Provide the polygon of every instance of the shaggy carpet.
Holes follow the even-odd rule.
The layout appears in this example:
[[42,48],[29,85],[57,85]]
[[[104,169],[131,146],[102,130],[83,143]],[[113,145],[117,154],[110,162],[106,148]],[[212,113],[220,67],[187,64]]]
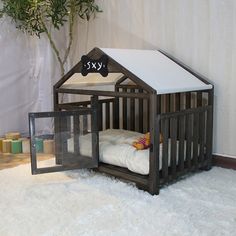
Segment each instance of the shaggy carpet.
[[120,236],[125,235],[133,236],[172,235],[182,236],[186,235],[199,236],[236,235],[236,171],[214,167],[210,172],[201,172],[162,189],[159,196],[151,196],[146,192],[139,190],[134,186],[106,176],[90,171],[82,170],[31,176],[29,165],[23,165],[15,168],[0,171],[0,236],[23,236],[27,235],[34,236],[41,235],[56,236],[63,235],[67,236],[74,235],[116,235]]

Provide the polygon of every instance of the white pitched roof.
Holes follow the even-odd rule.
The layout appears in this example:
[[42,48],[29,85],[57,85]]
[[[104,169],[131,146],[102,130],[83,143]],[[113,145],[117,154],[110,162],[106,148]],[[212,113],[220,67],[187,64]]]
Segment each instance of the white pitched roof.
[[134,74],[143,81],[157,91],[157,94],[161,94],[191,91],[212,89],[212,85],[208,85],[201,81],[196,77],[171,60],[166,56],[156,50],[144,50],[126,49],[122,49],[100,48],[103,52],[112,58],[121,65]]

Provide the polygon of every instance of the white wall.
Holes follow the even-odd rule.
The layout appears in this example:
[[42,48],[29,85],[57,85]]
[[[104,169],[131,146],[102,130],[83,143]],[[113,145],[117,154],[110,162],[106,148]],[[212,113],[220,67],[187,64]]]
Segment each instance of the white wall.
[[[99,0],[98,2],[102,5],[103,13],[99,15],[97,19],[89,23],[88,40],[87,39],[86,25],[79,24],[79,40],[73,51],[71,62],[73,64],[80,58],[81,54],[91,49],[95,46],[103,47],[134,48],[155,49],[160,48],[168,52],[211,80],[215,86],[214,153],[236,157],[236,125],[234,121],[236,114],[236,71],[234,64],[236,60],[236,0],[118,0]],[[20,36],[18,44],[4,42],[15,36],[16,33],[2,33],[2,25],[0,25],[0,47],[4,46],[6,51],[4,57],[0,56],[0,76],[1,82],[0,91],[13,91],[15,101],[10,104],[7,95],[0,99],[0,109],[7,109],[11,105],[19,104],[16,95],[19,91],[18,83],[23,83],[22,78],[30,78],[33,68],[37,68],[34,83],[41,83],[41,92],[46,89],[46,97],[40,96],[38,88],[32,89],[32,84],[27,82],[31,86],[26,86],[32,94],[30,99],[24,94],[24,101],[37,110],[44,110],[48,107],[52,82],[50,78],[54,81],[58,79],[57,65],[53,61],[52,55],[46,43],[41,42],[40,50],[36,50],[37,57],[32,56],[33,60],[17,58],[12,55],[12,46],[20,55],[31,54],[24,36]],[[15,124],[15,128],[26,129],[25,114],[19,114],[19,119],[11,112],[9,116],[13,120],[8,120],[0,115],[1,119],[0,133],[4,131],[6,125]],[[3,62],[18,62],[20,59],[19,70],[11,69],[11,73],[7,72]],[[2,81],[8,81],[10,76],[20,78],[14,81],[15,90],[6,83],[3,88]],[[21,122],[16,123],[12,122],[20,119]],[[28,71],[28,63],[32,64]],[[62,33],[61,41],[65,38]],[[18,71],[24,73],[19,75]],[[35,58],[38,58],[36,63]]]

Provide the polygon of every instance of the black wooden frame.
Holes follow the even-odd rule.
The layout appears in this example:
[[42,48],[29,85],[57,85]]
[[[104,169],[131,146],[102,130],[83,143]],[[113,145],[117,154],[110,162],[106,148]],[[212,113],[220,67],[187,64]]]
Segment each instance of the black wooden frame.
[[[189,91],[181,93],[158,95],[152,87],[141,80],[132,73],[109,57],[108,67],[109,73],[122,73],[124,76],[116,83],[114,91],[102,91],[78,89],[67,89],[61,88],[61,85],[75,73],[81,73],[81,61],[76,65],[54,86],[54,110],[59,111],[64,109],[69,110],[77,109],[79,107],[86,107],[90,105],[90,101],[82,102],[65,103],[63,104],[59,103],[59,94],[63,93],[70,94],[90,95],[94,97],[97,102],[98,112],[98,122],[97,124],[99,131],[110,127],[112,123],[112,128],[120,128],[139,131],[143,133],[149,131],[151,136],[150,158],[149,175],[146,176],[134,173],[127,169],[103,163],[100,162],[96,170],[105,173],[134,182],[139,187],[148,191],[152,194],[159,194],[160,187],[174,181],[190,172],[198,171],[202,169],[209,170],[212,165],[212,145],[214,88],[208,90],[198,91]],[[207,80],[177,60],[162,52],[172,60],[206,84],[210,84]],[[99,49],[95,48],[87,55],[91,58],[96,59],[102,56],[103,52]],[[162,159],[162,165],[160,170],[160,154],[159,135],[160,131],[164,136]],[[126,85],[122,83],[128,78],[133,81],[135,85]],[[168,151],[169,141],[171,146],[170,160],[168,160]],[[110,97],[107,99],[99,100],[99,96]],[[139,112],[138,119],[136,119],[136,109]],[[112,118],[110,104],[112,104]],[[104,116],[106,117],[106,122],[103,122]],[[120,112],[122,106],[122,117]]]

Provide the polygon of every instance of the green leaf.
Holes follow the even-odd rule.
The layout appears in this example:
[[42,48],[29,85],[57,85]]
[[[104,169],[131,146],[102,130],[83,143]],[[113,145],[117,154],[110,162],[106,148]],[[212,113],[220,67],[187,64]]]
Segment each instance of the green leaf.
[[17,28],[31,35],[35,35],[39,36],[40,34],[45,32],[44,28],[43,23],[48,25],[49,27],[53,27],[59,30],[69,19],[74,18],[76,14],[83,19],[90,20],[91,17],[95,17],[96,13],[101,12],[99,7],[94,0],[2,0],[3,6],[0,10],[0,18],[4,15],[11,17],[13,22],[15,22]]
[[[96,4],[94,0],[0,0],[2,3],[2,7],[0,10],[0,18],[4,15],[9,16],[12,20],[16,27],[18,29],[30,35],[35,35],[40,38],[41,34],[45,33],[47,36],[60,64],[62,74],[64,74],[63,64],[67,57],[68,57],[73,38],[72,33],[73,32],[72,28],[75,21],[75,17],[80,17],[81,19],[90,20],[91,18],[96,16],[96,13],[102,12],[98,5]],[[69,47],[67,49],[66,55],[64,60],[62,60],[59,51],[56,47],[55,43],[52,38],[52,36],[48,29],[53,28],[59,30],[63,27],[66,22],[68,22],[70,27],[69,31],[70,43]]]

